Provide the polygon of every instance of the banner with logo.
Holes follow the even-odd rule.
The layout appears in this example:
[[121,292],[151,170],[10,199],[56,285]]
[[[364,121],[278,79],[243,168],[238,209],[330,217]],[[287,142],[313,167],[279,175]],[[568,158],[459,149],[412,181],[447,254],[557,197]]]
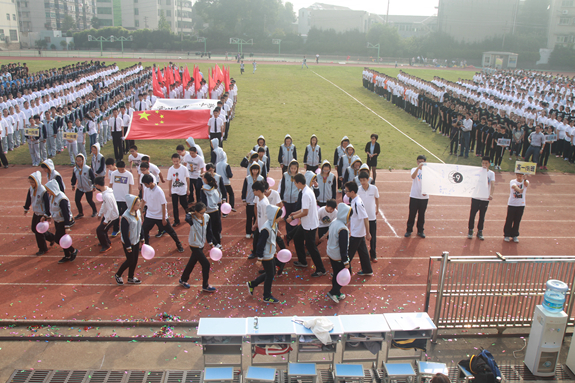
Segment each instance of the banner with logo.
[[422,193],[429,195],[480,198],[489,198],[489,190],[487,174],[487,169],[480,167],[449,164],[427,163],[422,167]]
[[210,109],[213,113],[213,109],[217,107],[217,100],[207,99],[162,99],[158,98],[150,110],[187,110]]
[[207,124],[210,117],[210,113],[209,109],[199,109],[197,110],[172,110],[138,111],[134,112],[125,138],[127,140],[169,139],[185,139],[189,137],[196,139],[205,139],[209,138],[209,129]]

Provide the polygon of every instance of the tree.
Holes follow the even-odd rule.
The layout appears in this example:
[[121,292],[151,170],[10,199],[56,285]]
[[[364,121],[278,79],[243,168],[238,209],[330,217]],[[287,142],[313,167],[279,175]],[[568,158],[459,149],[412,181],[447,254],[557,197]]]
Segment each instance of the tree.
[[46,49],[48,45],[48,42],[46,40],[42,39],[38,40],[36,40],[35,43],[36,48],[41,49]]
[[60,40],[60,45],[62,46],[63,50],[67,50],[68,46],[68,44],[66,40],[62,40],[61,42]]
[[163,9],[160,13],[160,18],[158,22],[158,30],[165,31],[171,31],[171,27],[166,18]]
[[56,45],[55,44],[51,44],[50,47],[51,50],[56,50]]
[[70,30],[75,28],[75,21],[73,17],[71,15],[67,14],[64,18],[61,24],[61,30],[64,32],[66,32]]
[[97,29],[99,29],[101,27],[101,23],[99,18],[95,16],[93,16],[91,20],[91,24],[92,28]]

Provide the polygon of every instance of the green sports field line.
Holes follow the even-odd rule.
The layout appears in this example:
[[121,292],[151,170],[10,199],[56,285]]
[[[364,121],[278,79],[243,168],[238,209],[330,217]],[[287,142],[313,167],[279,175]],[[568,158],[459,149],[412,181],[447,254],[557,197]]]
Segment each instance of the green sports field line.
[[434,157],[441,163],[445,164],[445,162],[425,147],[388,121],[373,110],[367,106],[359,100],[343,89],[336,84],[322,76],[312,70],[313,73],[324,80],[331,84],[344,93],[361,105],[374,114],[379,118],[388,124],[397,131],[414,143],[420,147]]

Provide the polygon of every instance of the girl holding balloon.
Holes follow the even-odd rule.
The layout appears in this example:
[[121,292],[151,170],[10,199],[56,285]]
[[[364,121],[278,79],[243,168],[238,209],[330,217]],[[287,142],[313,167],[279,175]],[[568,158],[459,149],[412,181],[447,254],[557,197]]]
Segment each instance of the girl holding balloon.
[[49,196],[41,182],[42,176],[40,171],[36,171],[29,176],[28,179],[30,187],[26,197],[26,201],[24,207],[24,214],[26,216],[31,206],[33,212],[31,228],[35,235],[39,251],[35,254],[38,256],[45,254],[48,250],[46,241],[48,240],[51,246],[55,243],[54,235],[48,231],[49,226],[49,222],[41,222],[43,217],[49,216],[50,207]]
[[142,219],[140,209],[140,205],[141,201],[139,197],[129,194],[125,196],[127,208],[121,217],[121,239],[126,259],[120,267],[114,277],[118,285],[123,285],[122,273],[128,268],[128,284],[140,284],[142,281],[134,276],[140,250],[140,245],[144,240],[142,228]]
[[72,215],[70,202],[65,193],[61,191],[56,180],[50,180],[45,185],[46,191],[50,196],[50,217],[42,217],[41,221],[44,221],[51,218],[54,222],[55,228],[55,235],[54,240],[58,242],[64,251],[64,257],[57,262],[61,264],[70,261],[70,262],[75,260],[79,251],[72,246],[72,240],[70,236],[66,234],[66,230],[75,224]]
[[348,257],[349,231],[347,224],[352,213],[351,207],[343,203],[339,203],[337,211],[337,219],[330,224],[328,234],[328,238],[326,252],[329,258],[333,270],[332,285],[331,290],[327,293],[327,297],[338,303],[345,298],[345,294],[341,294],[341,287],[347,285],[350,281],[351,277],[350,270],[350,263]]
[[[206,205],[202,202],[197,202],[192,211],[186,215],[185,221],[190,225],[190,230],[188,238],[188,242],[192,253],[190,258],[179,281],[180,285],[188,290],[191,287],[188,283],[189,277],[195,266],[199,262],[202,268],[202,274],[203,280],[202,287],[202,291],[209,293],[216,293],[216,289],[208,284],[210,269],[210,264],[203,251],[210,228],[209,222],[211,217],[206,213]],[[211,249],[214,251],[219,249]],[[219,254],[221,257],[221,250]]]
[[212,244],[212,246],[221,249],[221,223],[219,207],[222,201],[220,191],[219,193],[217,182],[210,172],[203,173],[204,183],[201,190],[201,200],[206,206],[206,212],[210,217],[209,221],[211,230],[208,231],[207,238],[208,242]]

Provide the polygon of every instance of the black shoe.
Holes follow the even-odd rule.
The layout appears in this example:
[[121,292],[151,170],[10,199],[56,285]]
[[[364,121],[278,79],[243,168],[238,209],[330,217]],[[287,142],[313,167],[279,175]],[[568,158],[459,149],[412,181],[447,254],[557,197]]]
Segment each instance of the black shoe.
[[472,239],[473,237],[473,230],[469,230],[468,233],[467,237],[468,239]]
[[73,253],[71,255],[69,261],[71,262],[75,260],[77,256],[78,252],[78,249],[75,249]]
[[141,284],[141,280],[137,279],[139,278],[134,277],[132,278],[128,278],[128,282],[126,283],[131,284]]
[[299,262],[300,261],[295,261],[294,264],[295,267],[307,268],[308,266],[308,264],[304,264]]
[[91,216],[92,218],[97,216],[97,212],[95,211],[94,211]]
[[157,238],[161,238],[165,233],[165,231],[158,231],[158,233],[154,236]]
[[249,294],[253,296],[254,288],[252,286],[251,282],[252,281],[246,283],[246,284],[248,288]]
[[73,218],[76,220],[79,219],[85,216],[83,214],[79,214]]
[[425,238],[426,237],[424,233],[422,232],[418,232],[417,235],[422,238]]
[[265,272],[265,270],[261,269],[262,270],[258,270],[258,274],[264,274]]
[[482,231],[478,231],[477,236],[478,239],[483,240],[484,240],[484,237]]
[[180,243],[178,244],[177,245],[177,249],[179,253],[183,253],[185,251],[181,243]]
[[173,228],[178,227],[180,224],[180,222],[174,222],[172,225]]
[[256,257],[257,256],[253,253],[249,253],[251,254],[248,256],[248,259],[255,259]]
[[55,240],[53,239],[49,241],[49,244],[51,248],[55,243]]
[[122,277],[117,275],[118,274],[114,275],[115,280],[118,286],[119,285],[123,285],[124,283]]
[[407,232],[404,234],[404,238],[405,236],[406,238],[411,236],[412,232]]
[[284,271],[285,264],[281,264],[283,265],[277,267],[278,271],[277,269],[277,276],[281,276],[283,273],[283,269]]
[[58,262],[60,264],[67,262],[71,259],[67,257],[65,257],[61,258]]
[[317,271],[313,273],[312,272],[311,277],[318,277],[323,276],[327,274],[326,272],[321,272]]
[[47,252],[46,251],[41,250],[39,251],[34,255],[39,256],[43,255]]

